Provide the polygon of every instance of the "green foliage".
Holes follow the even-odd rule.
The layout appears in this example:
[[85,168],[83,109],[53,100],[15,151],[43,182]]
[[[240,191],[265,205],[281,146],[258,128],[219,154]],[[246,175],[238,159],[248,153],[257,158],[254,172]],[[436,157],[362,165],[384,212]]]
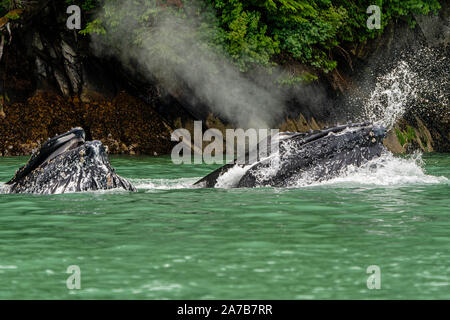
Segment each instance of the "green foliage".
[[2,17],[7,13],[8,13],[11,7],[11,0],[0,0],[0,17]]
[[285,74],[276,79],[276,83],[281,87],[285,86],[289,87],[293,86],[297,84],[307,84],[312,82],[318,79],[318,77],[308,72],[305,72],[297,76],[293,75],[287,75]]
[[16,12],[9,12],[4,16],[11,20],[16,20],[20,18],[20,15]]
[[[324,72],[328,72],[336,67],[336,62],[331,59],[328,54],[329,50],[338,45],[337,34],[346,17],[346,11],[341,8],[330,7],[320,11],[312,11],[310,17],[305,16],[301,13],[291,16],[291,20],[280,24],[281,20],[275,23],[281,27],[273,31],[280,39],[282,49],[289,54],[295,59],[301,62],[323,70]],[[282,20],[287,20],[284,16]]]
[[400,129],[396,128],[395,127],[395,132],[399,142],[401,146],[403,146],[407,143],[407,139],[404,134]]
[[[341,9],[337,9],[332,6],[321,8],[313,1],[276,0],[260,1],[249,0],[245,1],[230,1],[214,0],[214,4],[222,23],[222,27],[229,33],[233,32],[234,24],[241,22],[237,19],[242,15],[258,17],[254,21],[253,28],[247,28],[245,24],[241,23],[242,39],[257,39],[264,50],[253,50],[264,61],[268,61],[264,54],[272,56],[281,52],[289,55],[295,59],[326,71],[333,69],[337,64],[328,58],[326,51],[337,45],[336,34],[347,13]],[[245,51],[239,50],[240,55],[235,53],[233,57],[240,60]]]
[[404,131],[404,132],[397,128],[395,128],[395,132],[399,141],[399,143],[403,146],[404,146],[408,143],[410,143],[417,139],[417,137],[414,128],[408,125],[406,131]]
[[[384,31],[385,27],[391,22],[400,19],[405,19],[413,28],[415,25],[414,14],[421,14],[426,15],[432,13],[436,14],[440,7],[438,0],[357,0],[353,1],[341,0],[336,0],[335,3],[345,8],[348,14],[348,18],[346,22],[342,27],[340,33],[340,41],[360,42],[369,38],[373,38]],[[370,30],[365,27],[368,15],[365,11],[369,5],[378,5],[381,9],[381,28],[378,30]]]
[[106,35],[106,31],[100,19],[95,19],[95,20],[88,22],[85,28],[79,32],[84,35],[90,34],[94,34],[93,33],[101,35]]
[[[139,45],[153,28],[168,15],[174,15],[196,26],[196,38],[199,46],[208,45],[227,57],[244,72],[255,66],[263,66],[269,68],[277,61],[282,63],[293,60],[303,64],[318,72],[328,72],[336,68],[337,64],[332,54],[334,48],[351,43],[358,43],[379,35],[390,22],[403,19],[414,25],[413,15],[436,13],[440,6],[438,0],[260,0],[135,0],[131,1],[103,0],[101,5],[103,14],[88,24],[81,34],[96,33],[108,37],[106,30],[111,33],[122,24],[137,21],[130,29],[130,37],[122,41],[129,41],[131,45]],[[381,9],[381,30],[369,30],[365,24],[369,16],[366,11],[371,4],[379,5]],[[283,83],[295,83],[312,79],[309,74],[293,74],[290,80],[279,80]],[[92,8],[99,4],[98,0],[66,0],[66,2],[81,4],[83,8]],[[127,10],[122,7],[123,2],[132,3],[134,9]]]
[[9,10],[11,6],[11,0],[0,0],[0,8],[7,10]]
[[[232,52],[233,58],[246,65],[248,61],[244,58],[248,52],[248,46],[251,45],[253,57],[259,57],[253,61],[262,61],[267,64],[267,55],[282,53],[296,60],[325,72],[332,70],[338,65],[330,54],[331,50],[343,42],[360,42],[382,33],[387,24],[393,20],[403,17],[413,25],[412,14],[427,14],[437,11],[440,7],[437,0],[356,0],[352,1],[344,0],[267,0],[263,1],[253,0],[210,0],[217,12],[222,28],[228,33],[228,50]],[[366,11],[370,4],[379,5],[382,10],[381,30],[369,30],[366,26],[368,15]],[[254,17],[249,25],[247,17]],[[241,31],[236,35],[236,30]]]
[[100,4],[100,0],[65,0],[65,2],[69,5],[75,4],[76,5],[80,6],[81,9],[87,11],[97,8]]
[[414,130],[411,126],[408,126],[407,129],[406,134],[406,138],[407,136],[408,141],[412,141],[417,138]]
[[279,53],[278,42],[274,39],[266,34],[267,30],[267,26],[260,23],[261,14],[258,12],[248,12],[242,10],[242,6],[239,6],[233,10],[231,19],[228,25],[229,30],[226,33],[226,49],[231,56],[238,64],[241,70],[245,71],[250,64],[259,63],[268,67],[271,58],[275,53]]
[[4,17],[10,20],[15,20],[19,19],[24,7],[24,2],[19,0],[14,1],[10,0],[0,0],[0,18]]

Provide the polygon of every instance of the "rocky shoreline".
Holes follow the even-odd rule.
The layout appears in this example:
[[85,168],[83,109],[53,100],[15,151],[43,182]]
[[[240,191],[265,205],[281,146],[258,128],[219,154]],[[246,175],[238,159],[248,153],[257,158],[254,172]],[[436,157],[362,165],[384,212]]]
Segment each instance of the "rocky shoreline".
[[84,128],[89,140],[101,140],[108,148],[111,154],[144,154],[157,155],[170,153],[171,148],[170,133],[171,129],[157,112],[144,103],[122,92],[110,100],[84,103],[77,97],[64,98],[57,94],[48,92],[38,92],[25,102],[8,105],[3,109],[7,116],[0,120],[0,156],[29,155],[50,137],[67,131],[73,127],[80,126]]
[[[170,133],[179,126],[188,127],[195,120],[203,120],[205,128],[233,126],[222,119],[210,117],[211,111],[207,106],[200,106],[189,86],[168,89],[162,84],[143,76],[137,65],[124,65],[110,57],[98,57],[93,53],[89,39],[65,28],[64,3],[56,6],[47,6],[26,10],[16,20],[0,19],[0,32],[7,35],[6,22],[11,30],[11,42],[5,47],[0,65],[0,156],[30,155],[44,140],[79,125],[86,130],[89,139],[102,140],[112,154],[140,154],[155,155],[168,154],[174,144],[170,139]],[[292,99],[285,113],[271,126],[290,131],[302,131],[315,130],[339,122],[340,104],[344,103],[342,97],[350,95],[358,90],[358,84],[362,83],[361,74],[371,74],[374,79],[385,71],[379,65],[388,65],[385,61],[397,59],[397,53],[406,49],[417,50],[417,46],[432,46],[449,55],[450,32],[449,11],[448,6],[443,9],[440,19],[418,17],[419,28],[412,29],[400,23],[391,26],[385,34],[375,40],[350,48],[336,70],[329,74],[322,74],[313,86],[326,93],[326,100],[331,102],[318,110],[313,99],[307,101]],[[448,99],[450,88],[446,87],[442,91],[447,104],[442,104],[443,100],[421,97],[420,105],[405,114],[388,134],[384,144],[395,153],[404,153],[419,149],[426,152],[450,152],[449,111]],[[444,70],[440,77],[448,77],[448,70]],[[401,35],[402,41],[396,39]]]

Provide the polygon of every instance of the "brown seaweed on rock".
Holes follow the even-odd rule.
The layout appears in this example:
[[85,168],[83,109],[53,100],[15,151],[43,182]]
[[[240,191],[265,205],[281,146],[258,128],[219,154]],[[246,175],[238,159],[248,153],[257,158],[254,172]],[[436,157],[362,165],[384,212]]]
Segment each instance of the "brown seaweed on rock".
[[49,138],[66,131],[73,127],[80,126],[84,127],[89,138],[102,141],[112,154],[165,154],[169,153],[173,145],[170,139],[170,128],[160,116],[148,105],[122,92],[109,101],[99,101],[87,103],[83,102],[77,97],[66,99],[56,94],[49,92],[38,92],[35,96],[31,97],[24,103],[16,103],[5,106],[6,117],[0,120],[0,155],[29,155],[32,151]]

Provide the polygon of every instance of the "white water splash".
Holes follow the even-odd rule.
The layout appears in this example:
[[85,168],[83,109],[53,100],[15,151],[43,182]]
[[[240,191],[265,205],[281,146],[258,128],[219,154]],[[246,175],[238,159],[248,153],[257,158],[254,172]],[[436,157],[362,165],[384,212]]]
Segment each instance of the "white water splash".
[[[423,168],[422,154],[419,151],[406,158],[401,158],[395,157],[392,153],[388,152],[379,157],[370,161],[360,167],[352,166],[347,167],[345,171],[335,178],[317,183],[309,184],[309,186],[332,185],[347,187],[366,186],[370,186],[374,187],[381,186],[403,186],[431,184],[449,184],[450,180],[443,176],[436,176],[428,175]],[[301,187],[306,186],[305,181],[298,181],[297,187]]]
[[215,188],[231,188],[236,186],[241,178],[246,173],[248,169],[252,167],[254,165],[247,165],[243,167],[239,166],[240,165],[236,165],[230,169],[220,176],[219,176],[215,185]]
[[163,190],[178,189],[195,188],[199,187],[192,185],[201,178],[179,178],[177,179],[128,179],[137,189],[144,190]]
[[365,121],[369,120],[375,123],[379,123],[386,127],[389,131],[395,123],[407,110],[408,105],[412,100],[416,98],[418,81],[417,74],[411,71],[409,64],[402,60],[392,71],[378,79],[374,90],[363,106],[363,110],[362,119]]
[[[416,185],[445,184],[450,184],[450,180],[443,176],[436,176],[428,175],[423,168],[422,154],[418,152],[413,154],[406,158],[398,158],[387,152],[379,158],[374,159],[359,167],[353,166],[349,166],[335,178],[319,182],[314,182],[314,179],[309,179],[307,172],[300,177],[297,181],[292,181],[289,188],[319,187],[324,186],[343,187],[347,188],[358,187],[396,187]],[[131,181],[139,190],[161,190],[184,189],[199,188],[193,184],[202,177],[195,178],[165,179],[131,179]],[[220,177],[215,187],[227,189],[235,187],[242,176],[251,166],[242,167],[236,166]],[[314,176],[313,172],[310,173]]]
[[8,193],[8,192],[10,188],[11,187],[3,182],[0,182],[0,194],[3,194]]
[[[315,178],[313,179],[309,177],[307,172],[299,177],[297,181],[290,182],[290,188],[330,186],[350,188],[363,186],[370,187],[406,186],[415,185],[444,184],[450,184],[450,180],[443,176],[436,176],[428,175],[423,168],[422,154],[417,152],[406,158],[400,158],[393,156],[391,152],[387,152],[380,157],[374,159],[359,167],[353,166],[349,166],[335,178],[319,182],[314,182]],[[146,191],[159,190],[193,189],[200,187],[193,184],[202,177],[196,177],[192,178],[160,179],[128,179],[137,189]],[[242,167],[236,166],[220,177],[215,187],[227,189],[235,187],[243,175],[252,165]],[[99,190],[90,193],[125,193],[129,192],[122,189],[113,189],[109,190]],[[270,174],[271,169],[276,171],[276,166],[267,168],[266,174]],[[10,187],[2,183],[0,183],[0,189]],[[316,177],[313,171],[311,171],[311,177]]]

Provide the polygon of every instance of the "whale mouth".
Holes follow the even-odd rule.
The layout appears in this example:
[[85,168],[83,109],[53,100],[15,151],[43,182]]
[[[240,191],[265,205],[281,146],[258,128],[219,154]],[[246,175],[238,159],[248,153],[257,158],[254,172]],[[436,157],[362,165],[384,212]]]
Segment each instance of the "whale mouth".
[[15,176],[5,184],[12,184],[23,178],[40,166],[50,161],[60,155],[64,153],[77,148],[85,144],[85,131],[81,128],[77,127],[61,135],[53,137],[44,143],[38,151],[34,153],[28,162],[16,172]]
[[60,155],[66,152],[77,148],[85,144],[85,140],[82,138],[78,137],[74,137],[69,140],[61,145],[43,161],[42,162],[41,164],[50,161]]
[[38,152],[39,160],[35,162],[35,165],[39,166],[47,162],[68,151],[72,150],[81,146],[85,143],[85,133],[83,129],[77,127],[63,134],[50,139],[44,143]]

